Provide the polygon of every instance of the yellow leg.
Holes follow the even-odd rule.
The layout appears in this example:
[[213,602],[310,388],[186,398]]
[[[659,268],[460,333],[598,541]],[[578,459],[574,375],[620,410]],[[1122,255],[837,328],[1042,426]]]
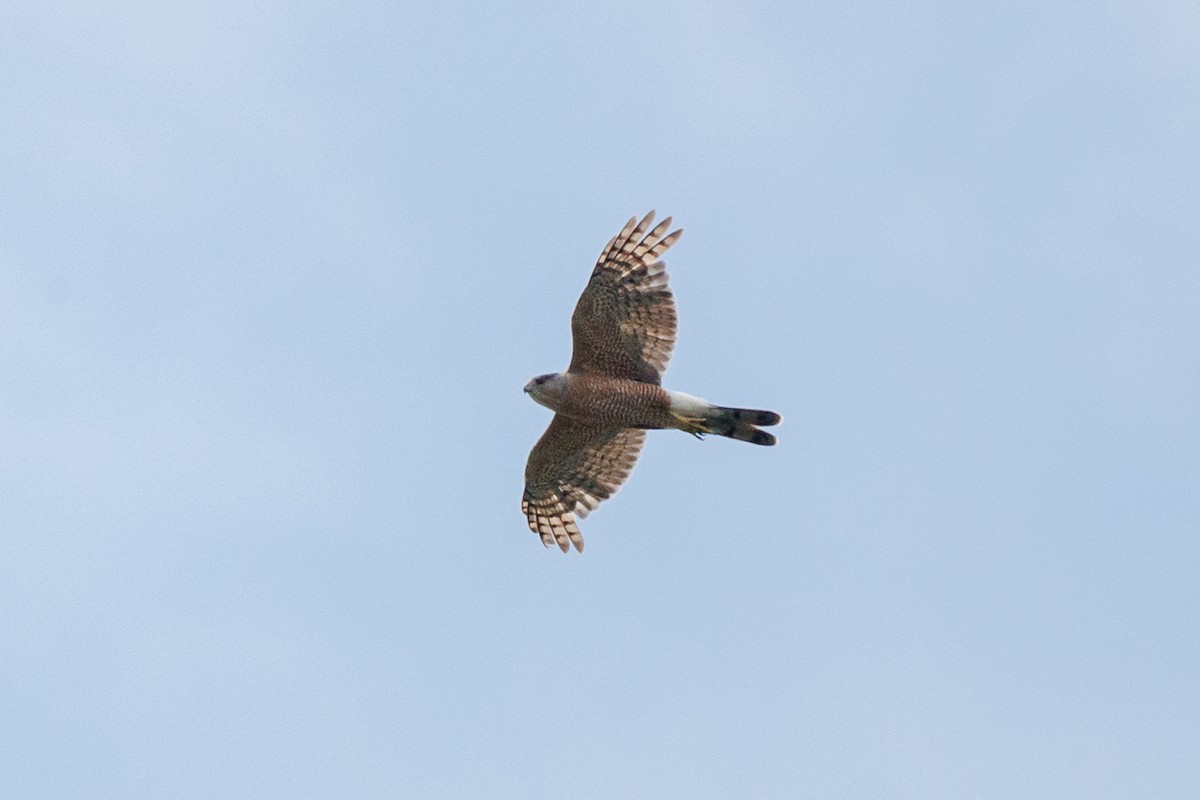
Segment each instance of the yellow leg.
[[684,431],[692,434],[698,437],[708,432],[703,419],[704,418],[687,416],[671,410],[671,415],[677,423],[675,426]]

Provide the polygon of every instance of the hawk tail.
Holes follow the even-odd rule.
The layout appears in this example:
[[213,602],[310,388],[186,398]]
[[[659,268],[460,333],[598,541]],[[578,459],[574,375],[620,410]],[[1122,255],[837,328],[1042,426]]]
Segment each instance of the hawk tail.
[[756,427],[777,425],[781,420],[781,416],[775,412],[727,407],[713,406],[705,416],[703,422],[704,429],[701,433],[709,433],[748,442],[759,445],[770,446],[776,444],[776,437]]
[[682,393],[670,392],[671,400],[670,411],[676,422],[677,427],[694,435],[713,434],[765,446],[776,445],[776,436],[761,430],[756,426],[772,426],[781,422],[781,415],[770,411],[717,406]]

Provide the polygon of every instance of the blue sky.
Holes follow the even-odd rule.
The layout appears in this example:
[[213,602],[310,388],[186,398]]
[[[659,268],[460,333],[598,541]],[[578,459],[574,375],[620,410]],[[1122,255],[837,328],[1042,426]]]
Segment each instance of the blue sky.
[[[1200,314],[1200,14],[1193,3],[614,4],[598,5],[127,3],[10,3],[0,16],[0,299],[0,795],[13,798],[410,797],[1197,797],[1200,720]],[[679,347],[664,384],[726,404],[773,408],[786,417],[775,449],[657,431],[626,488],[585,522],[586,555],[545,552],[518,511],[525,457],[550,418],[520,387],[569,361],[569,314],[601,247],[629,216],[656,207],[687,231],[667,259],[681,316]]]

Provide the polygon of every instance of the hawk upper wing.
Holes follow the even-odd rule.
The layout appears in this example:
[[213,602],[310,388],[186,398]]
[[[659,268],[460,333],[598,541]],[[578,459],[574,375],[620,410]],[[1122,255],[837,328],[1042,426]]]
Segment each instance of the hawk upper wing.
[[522,507],[530,528],[541,537],[544,545],[557,544],[563,552],[568,552],[570,542],[579,552],[584,549],[583,539],[575,520],[576,516],[582,518],[617,491],[633,469],[645,440],[646,432],[640,429],[623,429],[589,424],[585,421],[556,414],[547,429],[532,450],[527,463]]
[[668,217],[647,233],[655,215],[652,210],[639,223],[634,216],[603,251],[572,316],[573,354],[569,368],[570,372],[589,372],[659,384],[674,346],[676,335],[676,312],[664,265],[658,258],[680,238],[681,229],[666,235],[672,219]]

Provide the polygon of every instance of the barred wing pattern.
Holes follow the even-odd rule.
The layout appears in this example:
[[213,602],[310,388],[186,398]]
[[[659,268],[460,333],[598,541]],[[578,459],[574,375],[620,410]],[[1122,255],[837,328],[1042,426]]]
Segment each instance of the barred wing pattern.
[[575,518],[581,519],[619,489],[634,467],[646,437],[645,430],[602,427],[556,413],[545,433],[533,449],[527,462],[522,509],[526,514],[529,527],[540,536],[545,546],[556,544],[565,553],[572,544],[577,551],[583,552],[584,543]]
[[639,223],[634,216],[603,251],[572,316],[573,355],[568,372],[586,372],[659,384],[675,344],[677,321],[675,306],[664,264],[658,260],[682,235],[681,229],[667,234],[671,221],[669,216],[649,231],[655,215],[652,210]]

